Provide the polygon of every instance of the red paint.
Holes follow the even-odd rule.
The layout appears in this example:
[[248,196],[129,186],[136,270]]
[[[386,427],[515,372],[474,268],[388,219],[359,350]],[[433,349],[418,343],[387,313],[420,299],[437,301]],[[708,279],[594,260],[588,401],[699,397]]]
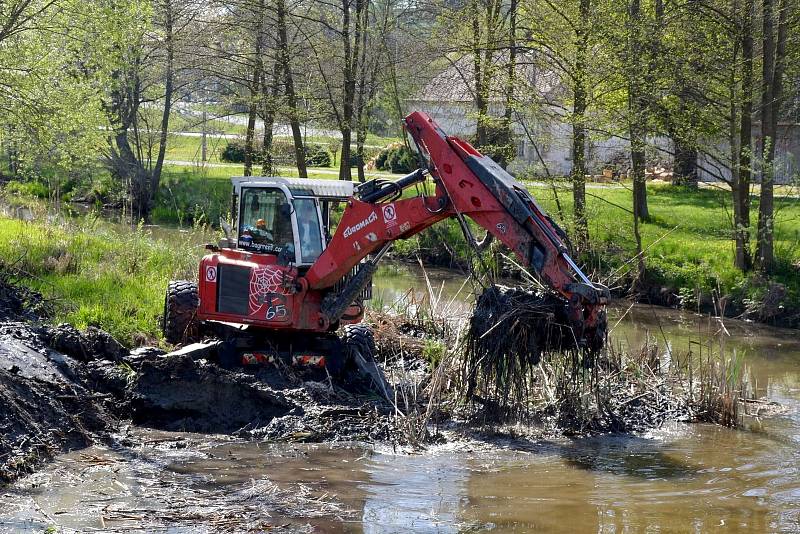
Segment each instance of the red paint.
[[[338,326],[327,324],[321,312],[321,303],[326,294],[365,257],[399,236],[407,238],[444,219],[460,213],[471,218],[514,252],[522,265],[528,266],[531,247],[535,241],[544,249],[544,265],[539,276],[567,298],[574,297],[569,287],[575,281],[574,274],[558,251],[563,245],[545,216],[531,199],[526,201],[534,215],[522,223],[516,221],[492,193],[466,165],[465,157],[484,157],[466,141],[446,136],[432,119],[423,113],[414,112],[405,119],[405,126],[417,143],[430,156],[435,192],[432,197],[417,197],[372,204],[350,197],[336,232],[326,249],[306,273],[300,273],[296,268],[276,265],[276,256],[225,249],[203,258],[200,267],[200,319],[248,324],[274,330],[325,331]],[[206,276],[210,269],[226,264],[246,267],[252,270],[248,316],[217,313],[217,284],[220,276]],[[584,316],[589,327],[597,321],[605,303],[591,304],[578,298],[576,313]],[[265,294],[278,295],[285,300],[280,311],[263,299]],[[363,310],[353,306],[346,315],[349,319],[341,322],[359,322],[363,316]]]

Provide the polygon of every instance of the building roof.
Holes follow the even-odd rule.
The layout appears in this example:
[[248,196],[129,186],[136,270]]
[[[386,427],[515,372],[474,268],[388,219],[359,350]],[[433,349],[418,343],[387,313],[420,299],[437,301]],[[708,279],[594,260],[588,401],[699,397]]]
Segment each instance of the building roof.
[[[474,102],[475,83],[473,55],[465,55],[436,75],[410,100],[418,102],[434,102],[443,103]],[[536,64],[531,54],[524,54],[517,57],[516,74],[517,72],[516,90],[518,94],[526,94],[531,97],[546,98],[561,89],[560,80],[554,72],[541,69]],[[495,58],[495,68],[501,72],[493,78],[490,89],[490,101],[503,100],[505,91],[505,64],[507,53]]]

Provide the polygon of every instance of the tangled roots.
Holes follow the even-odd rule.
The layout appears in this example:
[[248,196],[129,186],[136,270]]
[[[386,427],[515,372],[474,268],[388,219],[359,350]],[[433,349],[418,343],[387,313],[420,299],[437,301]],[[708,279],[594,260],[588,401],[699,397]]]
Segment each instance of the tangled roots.
[[494,285],[487,288],[478,298],[466,338],[466,351],[462,370],[465,378],[467,399],[490,402],[507,414],[513,404],[524,404],[530,393],[531,372],[545,354],[571,352],[575,355],[578,346],[569,322],[566,300],[556,294]]

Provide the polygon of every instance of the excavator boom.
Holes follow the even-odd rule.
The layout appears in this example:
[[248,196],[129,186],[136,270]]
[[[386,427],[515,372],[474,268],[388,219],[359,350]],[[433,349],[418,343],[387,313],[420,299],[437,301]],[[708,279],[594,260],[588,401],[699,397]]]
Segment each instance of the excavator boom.
[[[332,325],[370,280],[379,259],[395,240],[408,238],[441,220],[452,217],[457,218],[468,239],[473,239],[464,218],[470,218],[514,252],[521,264],[535,272],[542,282],[560,294],[568,303],[571,325],[578,342],[596,351],[604,344],[606,329],[605,308],[610,299],[608,289],[591,281],[572,260],[562,237],[564,233],[545,213],[523,185],[493,161],[459,138],[446,135],[427,113],[414,112],[405,119],[405,127],[415,142],[425,167],[394,182],[374,180],[359,187],[356,197],[349,200],[336,232],[325,251],[305,275],[309,288],[322,290],[333,286],[361,262],[360,271],[337,293],[329,294],[322,304],[322,313]],[[402,191],[427,179],[432,178],[436,190],[433,195],[402,198]],[[361,263],[371,253],[372,260]]]
[[[333,375],[344,373],[354,365],[388,397],[388,388],[373,359],[372,339],[367,326],[361,325],[373,275],[381,258],[395,240],[408,238],[446,218],[456,218],[470,244],[476,244],[466,220],[470,219],[513,251],[519,261],[562,298],[548,300],[547,306],[557,306],[552,315],[545,310],[544,317],[557,317],[560,327],[567,320],[578,345],[595,352],[606,343],[605,308],[610,296],[607,289],[589,280],[570,257],[560,228],[546,215],[523,185],[465,141],[446,135],[427,114],[416,112],[405,118],[405,126],[420,152],[420,169],[395,181],[377,179],[355,187],[351,182],[265,177],[233,178],[233,225],[219,245],[208,245],[209,253],[200,261],[197,283],[188,280],[172,281],[167,288],[163,318],[164,337],[171,343],[189,343],[211,335],[219,342],[216,354],[222,365],[251,364],[282,361],[287,364],[323,367]],[[347,204],[331,238],[331,206],[343,202]],[[404,193],[424,182],[426,186],[414,196]]]

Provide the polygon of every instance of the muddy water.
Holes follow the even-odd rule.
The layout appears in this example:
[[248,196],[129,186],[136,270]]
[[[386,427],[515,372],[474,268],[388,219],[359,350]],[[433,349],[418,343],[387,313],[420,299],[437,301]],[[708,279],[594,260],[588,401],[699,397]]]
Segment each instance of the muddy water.
[[[469,442],[436,447],[422,454],[410,455],[391,450],[344,446],[254,443],[218,436],[204,436],[133,429],[114,447],[98,446],[64,455],[38,473],[0,491],[0,531],[40,532],[54,524],[63,531],[120,530],[185,532],[282,528],[293,531],[307,525],[324,532],[459,532],[472,530],[566,532],[800,532],[800,341],[796,332],[725,320],[724,350],[742,353],[757,383],[758,393],[783,404],[786,412],[768,418],[749,418],[749,431],[731,430],[709,425],[674,424],[643,435],[540,442],[513,441]],[[656,339],[676,353],[692,348],[698,356],[721,324],[701,316],[647,307],[621,306],[612,310],[613,342],[637,348],[646,339]],[[421,294],[428,291],[419,273],[392,266],[376,279],[376,302],[391,303],[413,286]],[[432,271],[427,274],[443,306],[468,301],[468,287],[458,293],[464,278],[449,271]]]

